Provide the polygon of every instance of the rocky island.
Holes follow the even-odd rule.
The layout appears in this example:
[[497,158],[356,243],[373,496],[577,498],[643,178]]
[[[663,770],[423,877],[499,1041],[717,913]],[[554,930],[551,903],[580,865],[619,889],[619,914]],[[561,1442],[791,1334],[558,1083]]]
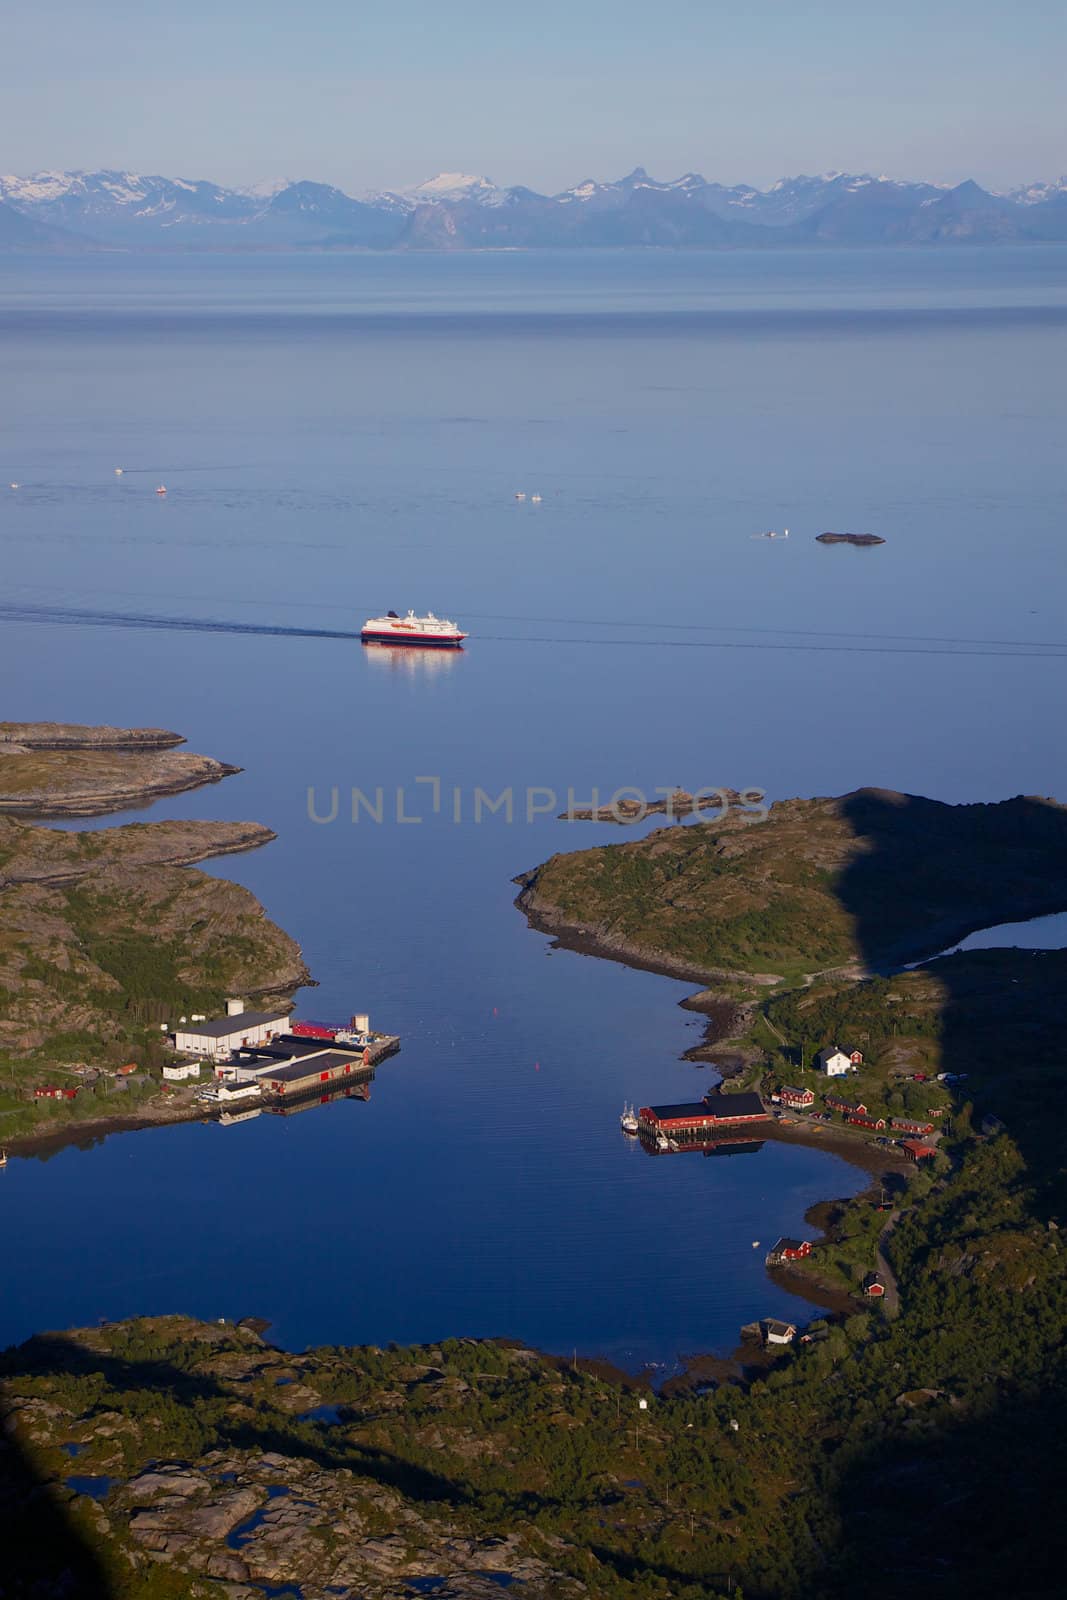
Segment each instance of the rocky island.
[[107,726],[90,727],[70,724],[1,722],[0,727],[0,812],[47,817],[104,815],[212,783],[241,770],[214,759],[173,748],[185,742],[181,735],[162,729],[124,729]]
[[[254,822],[166,821],[71,833],[0,814],[0,1063],[5,1069],[0,1098],[0,1147],[37,1133],[60,1134],[71,1125],[153,1122],[192,1114],[192,1090],[163,1090],[161,1027],[185,1013],[217,1014],[232,994],[287,1004],[296,989],[311,981],[297,943],[273,923],[248,889],[189,868],[211,857],[258,848],[276,837],[269,828]],[[34,760],[53,763],[36,769],[37,796],[57,814],[75,798],[83,806],[92,782],[97,808],[122,804],[135,792],[144,797],[148,761],[158,782],[165,760],[204,763],[162,748],[180,737],[162,730],[83,729],[54,725],[28,725],[3,724],[0,739],[18,729],[18,747]],[[21,763],[13,736],[0,759],[0,784],[8,762]],[[71,777],[68,764],[83,756],[95,767]],[[60,1090],[55,1098],[40,1098],[41,1086]],[[218,775],[233,770],[211,762]],[[113,1076],[120,1066],[133,1074]]]
[[825,532],[815,537],[816,541],[824,545],[832,545],[847,544],[862,548],[882,545],[886,542],[883,537],[871,534],[862,534]]

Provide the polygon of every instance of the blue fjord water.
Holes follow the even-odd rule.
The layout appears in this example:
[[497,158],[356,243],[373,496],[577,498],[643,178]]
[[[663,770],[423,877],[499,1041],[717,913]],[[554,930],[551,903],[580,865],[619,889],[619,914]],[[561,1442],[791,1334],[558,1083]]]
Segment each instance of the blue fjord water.
[[[244,771],[220,786],[154,806],[144,816],[256,818],[278,830],[275,844],[210,867],[249,885],[301,944],[321,987],[301,998],[305,1013],[339,1019],[358,1009],[404,1036],[403,1054],[380,1069],[369,1099],[236,1125],[165,1127],[10,1163],[0,1177],[4,1248],[0,1341],[101,1318],[176,1309],[212,1316],[264,1315],[290,1346],[499,1333],[639,1364],[731,1344],[742,1321],[806,1308],[765,1276],[762,1246],[802,1224],[813,1200],[856,1190],[864,1176],[832,1154],[777,1143],[735,1158],[649,1158],[618,1134],[620,1105],[693,1096],[708,1077],[678,1057],[700,1034],[678,1005],[687,985],[549,947],[512,906],[514,875],[552,853],[620,837],[618,830],[555,821],[567,798],[629,785],[759,785],[773,797],[885,785],[956,801],[1067,791],[1062,727],[1065,250],[927,252],[179,260],[0,260],[0,485],[0,614],[3,716],[168,725]],[[458,616],[474,633],[463,655],[391,655],[337,636],[382,609],[412,605]],[[878,531],[879,550],[818,547],[825,528]],[[515,792],[515,816],[472,812],[476,787]],[[383,792],[383,822],[350,819],[351,788]],[[788,543],[750,536],[789,525]]]

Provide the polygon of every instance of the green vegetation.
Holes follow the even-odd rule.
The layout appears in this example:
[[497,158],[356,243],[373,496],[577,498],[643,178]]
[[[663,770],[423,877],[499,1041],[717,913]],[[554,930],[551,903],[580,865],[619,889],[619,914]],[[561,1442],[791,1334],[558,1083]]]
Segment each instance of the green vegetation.
[[884,791],[864,790],[839,799],[793,800],[773,805],[766,822],[736,812],[716,821],[658,830],[640,840],[555,857],[524,878],[519,903],[535,924],[566,936],[569,930],[589,937],[608,953],[708,974],[723,970],[775,975],[787,980],[856,962],[869,968],[933,953],[975,926],[1062,909],[1067,903],[1067,810],[1051,801],[1019,798],[992,805],[953,806]]
[[[819,1321],[750,1386],[656,1398],[639,1414],[635,1386],[497,1344],[458,1339],[419,1349],[321,1349],[294,1356],[262,1346],[252,1332],[165,1318],[32,1342],[0,1362],[0,1384],[40,1477],[71,1471],[59,1448],[67,1438],[85,1443],[76,1470],[128,1481],[154,1459],[180,1458],[209,1477],[224,1466],[252,1479],[264,1450],[284,1459],[284,1481],[316,1506],[307,1543],[294,1550],[287,1580],[299,1583],[360,1543],[329,1534],[357,1514],[364,1537],[397,1536],[413,1514],[441,1553],[435,1571],[448,1571],[451,1541],[506,1536],[529,1558],[548,1559],[557,1577],[530,1597],[565,1595],[570,1581],[607,1600],[706,1600],[734,1589],[752,1600],[842,1600],[861,1589],[892,1597],[1040,1595],[1054,1591],[1063,1554],[1054,1475],[1035,1464],[1056,1457],[1067,1416],[1067,1275],[1055,1217],[1063,1196],[1063,1143],[1050,1112],[1067,1080],[1057,1012],[1067,981],[1067,952],[976,952],[888,980],[771,999],[769,1011],[807,1038],[828,1019],[851,1033],[866,1019],[877,1071],[913,1053],[970,1065],[944,1123],[941,1172],[903,1167],[891,1189],[897,1224],[882,1242],[901,1290],[899,1315],[867,1305],[834,1322]],[[821,1208],[829,1237],[818,1256],[820,1278],[855,1293],[888,1218],[865,1197]],[[126,1585],[149,1581],[152,1567],[132,1531],[130,1505],[116,1487],[89,1528],[94,1545]],[[215,1546],[200,1540],[177,1563],[182,1571],[204,1574]],[[337,1426],[298,1419],[320,1403],[343,1407]],[[992,1138],[978,1132],[986,1107],[996,1107],[1009,1126]],[[399,1593],[368,1578],[357,1590],[369,1599]],[[365,1496],[387,1490],[399,1499],[367,1505]],[[125,1599],[155,1591],[117,1587]]]
[[[35,1341],[5,1356],[0,1371],[7,1400],[24,1417],[38,1474],[70,1471],[58,1448],[69,1437],[86,1442],[76,1470],[127,1480],[157,1458],[230,1463],[249,1473],[265,1449],[286,1459],[285,1481],[299,1485],[307,1461],[330,1475],[329,1522],[374,1485],[386,1484],[445,1538],[514,1534],[528,1553],[551,1551],[553,1566],[598,1597],[703,1599],[724,1592],[731,1576],[747,1597],[844,1596],[874,1570],[879,1594],[904,1596],[930,1584],[947,1597],[1050,1593],[1060,1552],[1053,1475],[1029,1466],[1030,1451],[1054,1450],[1067,1409],[1062,1333],[1067,1320],[1067,1286],[1060,1243],[1041,1216],[1039,1179],[1007,1134],[987,1141],[961,1130],[946,1179],[915,1173],[891,1247],[904,1307],[893,1322],[874,1311],[814,1325],[811,1344],[795,1347],[745,1393],[730,1384],[706,1395],[653,1400],[640,1414],[633,1389],[525,1352],[466,1340],[409,1350],[316,1350],[294,1357],[259,1346],[251,1334],[166,1319]],[[93,1535],[118,1569],[118,1550],[143,1563],[118,1489]],[[323,1403],[344,1406],[338,1426],[298,1421],[294,1412]],[[203,1572],[210,1548],[192,1546],[187,1569]],[[1020,1427],[1028,1429],[1028,1450],[1005,1449]],[[1017,1586],[1022,1561],[1030,1586]]]
[[174,864],[270,839],[269,831],[249,824],[182,823],[136,824],[91,834],[62,832],[0,818],[0,843],[7,851],[0,887],[0,1145],[34,1129],[49,1131],[69,1121],[137,1111],[139,1090],[112,1095],[106,1104],[82,1087],[75,1102],[34,1101],[35,1085],[78,1083],[66,1068],[77,1064],[105,1067],[137,1063],[156,1075],[162,1063],[161,1026],[191,1012],[219,1013],[226,995],[287,994],[307,979],[297,945],[265,917],[254,897],[238,885]]

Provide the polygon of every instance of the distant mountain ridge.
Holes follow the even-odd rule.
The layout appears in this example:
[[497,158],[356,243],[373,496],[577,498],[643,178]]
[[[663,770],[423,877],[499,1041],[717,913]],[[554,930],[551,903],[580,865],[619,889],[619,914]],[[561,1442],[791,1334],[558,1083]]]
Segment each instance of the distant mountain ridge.
[[747,185],[724,186],[693,172],[661,182],[640,167],[616,181],[585,180],[559,194],[543,195],[522,186],[500,187],[484,176],[445,172],[409,189],[351,197],[336,187],[308,180],[275,180],[243,189],[228,189],[213,183],[119,171],[41,172],[28,177],[0,176],[0,250],[236,251],[298,249],[511,249],[640,246],[781,248],[820,245],[879,245],[1067,241],[1067,177],[992,194],[969,179],[956,187],[837,172],[783,178],[764,191]]

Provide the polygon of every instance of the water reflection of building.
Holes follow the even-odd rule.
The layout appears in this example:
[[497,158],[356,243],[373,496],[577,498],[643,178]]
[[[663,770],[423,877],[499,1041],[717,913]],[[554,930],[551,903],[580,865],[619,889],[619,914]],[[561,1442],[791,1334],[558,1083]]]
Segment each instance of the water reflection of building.
[[362,647],[363,656],[380,672],[385,672],[412,680],[426,681],[440,677],[455,669],[456,663],[464,657],[462,648],[452,649],[421,648],[414,646],[368,641]]
[[370,1098],[370,1085],[375,1075],[373,1069],[369,1069],[360,1082],[329,1089],[321,1093],[305,1094],[295,1099],[273,1102],[263,1108],[268,1114],[289,1117],[344,1099],[368,1102]]
[[672,1141],[666,1144],[659,1144],[643,1135],[638,1139],[642,1149],[649,1155],[668,1155],[696,1151],[706,1156],[721,1156],[759,1153],[766,1140],[742,1136],[707,1139],[691,1139],[683,1143]]

